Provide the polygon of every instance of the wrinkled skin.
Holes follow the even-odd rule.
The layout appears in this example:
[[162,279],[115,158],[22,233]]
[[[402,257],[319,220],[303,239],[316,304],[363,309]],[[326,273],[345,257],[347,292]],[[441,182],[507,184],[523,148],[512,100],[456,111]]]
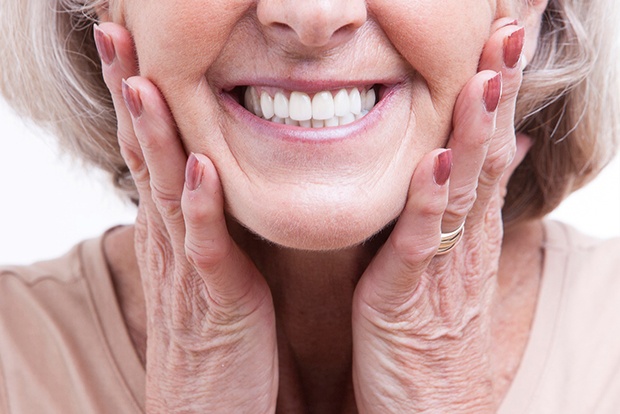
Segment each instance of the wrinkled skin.
[[[438,2],[318,1],[314,8],[292,7],[287,1],[231,2],[212,1],[209,8],[191,2],[135,1],[102,17],[119,23],[101,23],[100,35],[113,45],[113,59],[103,59],[103,73],[116,107],[120,147],[141,195],[135,230],[135,248],[144,294],[148,412],[395,412],[495,412],[500,401],[491,352],[493,340],[492,313],[502,246],[501,196],[507,179],[529,149],[529,139],[514,134],[514,106],[522,75],[522,59],[513,68],[506,65],[505,43],[521,28],[512,18],[495,18],[510,10],[529,25],[523,53],[534,51],[540,4],[521,10],[481,0]],[[361,80],[374,64],[380,68],[368,77],[386,76],[399,82],[388,109],[357,134],[356,141],[341,140],[330,145],[267,140],[227,108],[221,93],[232,82],[265,79],[267,72],[292,73],[297,82],[308,74],[342,82],[345,75]],[[330,292],[354,279],[348,292],[332,300],[343,312],[327,314],[313,326],[299,323],[304,313],[330,308]],[[435,256],[442,232],[456,229],[465,220],[465,234],[458,246],[445,256]],[[338,364],[346,381],[333,385],[335,397],[315,398],[314,390]],[[298,338],[316,338],[315,370],[299,353]],[[502,91],[498,106],[487,91],[500,71]],[[288,292],[293,284],[308,286],[297,303]],[[397,220],[370,243],[359,244]],[[462,30],[438,30],[452,25]],[[321,348],[332,340],[333,350]],[[256,238],[246,227],[268,241]]]

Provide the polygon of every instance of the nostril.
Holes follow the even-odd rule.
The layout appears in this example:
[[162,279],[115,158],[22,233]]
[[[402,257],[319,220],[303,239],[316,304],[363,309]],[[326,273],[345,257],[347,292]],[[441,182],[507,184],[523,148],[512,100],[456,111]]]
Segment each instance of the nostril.
[[346,25],[341,27],[334,32],[334,35],[340,35],[345,34],[349,32],[356,30],[357,26],[353,24],[348,24]]
[[257,6],[257,16],[267,35],[270,31],[274,41],[283,41],[291,47],[302,46],[322,49],[335,47],[348,41],[364,23],[367,19],[367,13],[365,2],[361,0],[323,0],[319,1],[279,0],[260,0]]
[[272,27],[278,30],[286,31],[293,30],[289,25],[282,23],[278,22],[274,22],[273,24],[272,22]]

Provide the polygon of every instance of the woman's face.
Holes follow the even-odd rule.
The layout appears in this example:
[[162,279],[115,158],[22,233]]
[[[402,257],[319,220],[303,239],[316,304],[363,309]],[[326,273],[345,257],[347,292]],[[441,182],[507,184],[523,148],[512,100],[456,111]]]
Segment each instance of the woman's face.
[[[393,221],[403,208],[412,174],[420,158],[432,149],[444,146],[450,133],[452,110],[458,94],[468,79],[476,73],[479,56],[494,18],[510,13],[499,9],[496,0],[243,0],[126,0],[122,14],[128,28],[133,33],[142,75],[150,78],[160,88],[170,107],[187,151],[206,154],[215,164],[225,192],[228,213],[252,231],[273,242],[290,247],[306,249],[334,249],[361,243]],[[301,120],[300,127],[261,118],[262,110],[290,116],[280,122]],[[341,127],[307,127],[314,121],[315,126],[341,122]],[[274,99],[278,102],[272,109],[268,102]],[[377,103],[370,96],[374,91]]]

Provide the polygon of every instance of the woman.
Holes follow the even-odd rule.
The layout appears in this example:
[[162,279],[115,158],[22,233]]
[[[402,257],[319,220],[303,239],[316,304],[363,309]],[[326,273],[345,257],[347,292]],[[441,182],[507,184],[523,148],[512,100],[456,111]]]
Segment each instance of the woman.
[[[556,223],[543,223],[540,218],[598,172],[617,144],[617,103],[609,27],[614,3],[606,1],[451,0],[447,2],[399,1],[162,1],[59,2],[55,13],[44,17],[32,3],[3,5],[4,51],[25,65],[3,64],[3,92],[16,108],[57,130],[82,156],[112,172],[119,187],[139,204],[136,226],[111,229],[99,240],[85,242],[60,260],[2,271],[2,403],[8,412],[248,412],[317,413],[454,412],[612,412],[620,406],[618,307],[620,291],[616,277],[618,241],[596,243]],[[46,50],[59,50],[54,38],[66,48],[64,56],[46,59]],[[25,95],[25,88],[46,90],[39,100]],[[23,33],[32,33],[34,42],[23,47]],[[58,116],[64,106],[79,116]]]

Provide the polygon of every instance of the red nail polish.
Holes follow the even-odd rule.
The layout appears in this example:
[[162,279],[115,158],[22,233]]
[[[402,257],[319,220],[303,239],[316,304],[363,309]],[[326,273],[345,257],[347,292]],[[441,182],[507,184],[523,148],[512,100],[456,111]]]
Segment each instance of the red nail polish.
[[484,90],[484,94],[483,99],[486,111],[490,113],[494,112],[498,107],[502,92],[502,76],[500,71],[495,76],[487,81]]
[[96,47],[101,59],[106,65],[110,65],[115,60],[116,56],[114,45],[111,37],[102,31],[96,23],[94,26],[94,36]]
[[194,154],[195,153],[191,153],[189,157],[187,162],[185,175],[187,190],[194,191],[199,188],[202,180],[203,172],[203,167],[202,165]]
[[503,48],[503,53],[504,63],[507,68],[515,68],[520,58],[524,45],[524,37],[525,31],[524,27],[517,30],[504,39]]
[[451,149],[447,149],[439,154],[436,158],[434,166],[433,175],[434,180],[437,185],[442,186],[447,182],[451,174],[452,164],[452,153]]
[[123,79],[122,82],[122,94],[125,101],[127,107],[133,118],[138,118],[142,115],[143,108],[140,96],[137,90],[130,85]]

